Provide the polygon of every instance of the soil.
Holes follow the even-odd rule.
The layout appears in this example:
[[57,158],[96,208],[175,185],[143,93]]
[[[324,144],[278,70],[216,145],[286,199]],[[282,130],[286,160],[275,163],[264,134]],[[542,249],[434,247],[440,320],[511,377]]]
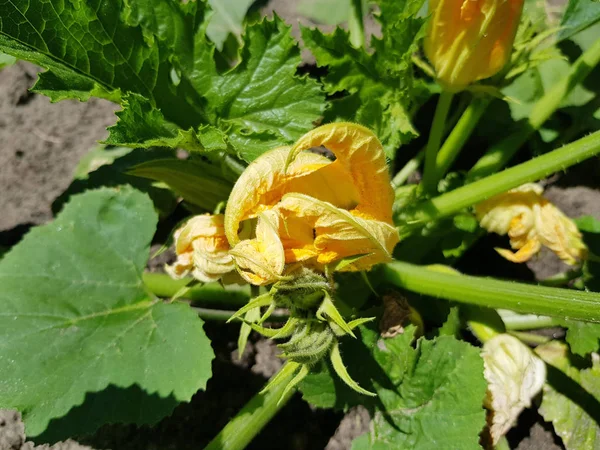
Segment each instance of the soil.
[[[0,247],[9,247],[15,244],[31,226],[44,223],[52,219],[51,204],[68,187],[78,160],[107,135],[106,127],[115,122],[115,104],[93,98],[90,102],[65,101],[52,105],[47,98],[29,92],[28,88],[34,83],[38,69],[28,63],[21,62],[0,72],[0,193]],[[27,449],[81,450],[90,448],[127,450],[156,449],[201,449],[226,422],[258,391],[281,364],[274,344],[253,336],[243,357],[239,360],[236,349],[237,327],[207,322],[206,330],[214,345],[217,357],[213,365],[214,375],[205,392],[200,392],[188,403],[178,406],[172,415],[153,427],[138,427],[125,425],[106,425],[93,435],[76,437],[84,446],[71,441],[51,447],[25,442],[24,430],[18,414],[13,411],[0,410],[0,450]],[[352,439],[369,430],[369,414],[364,408],[352,409],[345,415],[336,412],[313,409],[297,395],[258,436],[249,449],[317,449],[338,450],[349,449]],[[598,168],[596,162],[556,178],[545,194],[570,216],[575,217],[588,214],[600,218],[600,201],[592,179]],[[519,422],[519,432],[508,437],[512,446],[521,450],[560,449],[553,434],[536,413],[524,413]],[[298,23],[314,25],[310,20],[297,16],[294,0],[272,0],[263,9],[274,10],[293,26],[293,32],[298,36]],[[543,252],[541,256],[527,266],[538,280],[566,268],[549,252]],[[158,270],[171,256],[166,252],[160,259],[152,262],[152,270]],[[371,20],[366,26],[369,33],[377,33],[375,22]],[[306,63],[312,63],[312,56],[304,50],[303,57]]]

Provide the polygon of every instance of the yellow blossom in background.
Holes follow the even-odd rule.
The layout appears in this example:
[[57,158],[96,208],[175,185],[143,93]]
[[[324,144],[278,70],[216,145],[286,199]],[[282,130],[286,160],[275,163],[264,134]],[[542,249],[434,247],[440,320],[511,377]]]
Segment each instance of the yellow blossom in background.
[[491,198],[477,205],[474,210],[481,226],[490,232],[509,236],[511,247],[518,252],[515,253],[505,249],[496,249],[503,257],[513,262],[521,263],[527,261],[534,255],[539,252],[542,246],[546,246],[567,264],[572,265],[587,257],[587,248],[582,240],[582,236],[574,222],[566,216],[555,206],[542,196],[543,188],[537,184],[530,183]]
[[[391,253],[399,238],[392,221],[392,207],[394,195],[390,182],[384,151],[377,137],[369,130],[356,124],[338,123],[319,127],[300,138],[293,147],[281,147],[265,153],[251,163],[238,180],[229,198],[225,215],[225,229],[239,272],[246,281],[256,285],[270,284],[279,280],[297,263],[319,270],[342,259],[357,257],[340,269],[348,271],[367,270],[375,264],[391,261]],[[322,146],[335,154],[335,162],[310,150]],[[256,222],[255,233],[245,237],[246,224]]]
[[424,44],[425,53],[434,67],[438,79],[445,89],[452,91],[460,91],[473,82],[493,76],[501,70],[510,59],[513,43],[519,23],[524,0],[429,0],[431,16]]
[[199,281],[206,282],[218,281],[223,278],[235,278],[235,265],[232,257],[229,253],[229,244],[224,232],[224,218],[223,214],[215,215],[204,214],[196,216],[190,219],[180,228],[175,232],[174,236],[176,247],[177,260],[173,265],[164,267],[171,277],[178,279],[190,274]]

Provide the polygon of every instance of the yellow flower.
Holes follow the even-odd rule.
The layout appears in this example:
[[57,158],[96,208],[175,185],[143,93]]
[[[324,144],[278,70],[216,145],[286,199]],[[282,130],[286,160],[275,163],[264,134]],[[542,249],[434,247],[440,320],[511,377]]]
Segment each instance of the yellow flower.
[[230,278],[231,272],[235,271],[235,265],[232,257],[229,253],[229,244],[224,232],[224,218],[223,214],[215,215],[204,214],[196,216],[187,221],[184,225],[175,232],[174,237],[176,245],[177,260],[173,265],[164,267],[171,277],[178,279],[186,276],[191,273],[193,277],[202,282],[210,282],[219,280],[224,277]]
[[[283,147],[272,150],[260,156],[243,173],[232,190],[225,214],[225,230],[239,271],[243,278],[256,285],[270,284],[283,278],[289,265],[299,263],[320,270],[343,259],[357,257],[340,269],[349,271],[366,270],[375,264],[391,260],[391,253],[399,238],[391,217],[394,194],[390,184],[383,147],[374,134],[362,126],[346,123],[336,123],[319,127],[300,138],[293,147]],[[309,150],[323,146],[334,153],[335,162]],[[257,222],[254,235],[246,236],[247,223]]]
[[543,245],[549,248],[567,264],[572,265],[587,257],[587,248],[583,242],[581,234],[573,221],[566,216],[543,196],[543,188],[536,184],[530,183],[496,196],[477,205],[475,211],[481,226],[488,231],[503,235],[508,234],[512,248],[519,251],[514,253],[506,249],[496,249],[503,257],[511,261],[520,263],[527,261],[540,250]]
[[459,91],[476,81],[490,77],[499,72],[509,60],[523,5],[523,0],[430,0],[430,9],[432,13],[424,46],[426,55],[434,67],[438,79],[445,89],[452,91]]

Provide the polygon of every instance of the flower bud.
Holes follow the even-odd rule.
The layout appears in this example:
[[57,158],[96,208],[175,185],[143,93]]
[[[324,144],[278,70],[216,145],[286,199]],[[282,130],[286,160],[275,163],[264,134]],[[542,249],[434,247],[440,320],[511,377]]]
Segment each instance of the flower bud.
[[501,70],[510,59],[513,43],[523,7],[523,0],[430,0],[431,17],[424,45],[426,55],[434,67],[439,82],[449,91],[460,91],[473,82],[493,76]]
[[199,281],[206,282],[218,281],[236,269],[233,258],[229,253],[229,244],[224,232],[223,215],[212,215],[206,214],[193,217],[174,233],[176,248],[177,260],[173,265],[164,267],[171,277],[178,279],[190,274]]

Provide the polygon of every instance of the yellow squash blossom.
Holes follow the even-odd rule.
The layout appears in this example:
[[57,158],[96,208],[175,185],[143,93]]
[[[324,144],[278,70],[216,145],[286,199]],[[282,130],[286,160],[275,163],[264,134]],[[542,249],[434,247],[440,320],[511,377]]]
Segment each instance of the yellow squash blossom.
[[[358,124],[336,123],[319,127],[300,138],[293,147],[276,148],[262,155],[249,165],[235,185],[229,198],[225,215],[225,229],[239,272],[246,281],[256,285],[265,285],[281,280],[296,262],[321,271],[325,266],[349,258],[354,258],[340,270],[354,271],[368,269],[375,264],[392,260],[391,253],[399,238],[392,221],[392,206],[394,198],[382,145],[372,132]],[[334,154],[335,162],[309,150],[324,146]],[[247,223],[255,224],[255,232],[246,237]]]
[[491,198],[477,205],[474,209],[481,226],[490,232],[494,232],[501,235],[508,234],[511,246],[517,253],[504,249],[497,249],[501,256],[511,261],[519,263],[527,261],[540,250],[542,246],[548,247],[567,264],[572,265],[585,258],[587,254],[587,248],[584,243],[575,223],[545,198],[542,196],[543,188],[537,184],[530,183]]
[[170,276],[177,279],[182,278],[190,274],[199,281],[210,282],[219,280],[225,277],[230,279],[233,271],[235,275],[235,265],[232,257],[229,253],[229,244],[224,232],[224,218],[223,214],[215,215],[204,214],[196,216],[187,221],[184,225],[175,232],[174,236],[176,247],[177,260],[174,264],[165,268]]
[[438,80],[448,91],[459,91],[476,81],[490,77],[499,72],[509,60],[523,5],[523,0],[429,0],[431,16],[424,46],[426,55],[434,67]]

